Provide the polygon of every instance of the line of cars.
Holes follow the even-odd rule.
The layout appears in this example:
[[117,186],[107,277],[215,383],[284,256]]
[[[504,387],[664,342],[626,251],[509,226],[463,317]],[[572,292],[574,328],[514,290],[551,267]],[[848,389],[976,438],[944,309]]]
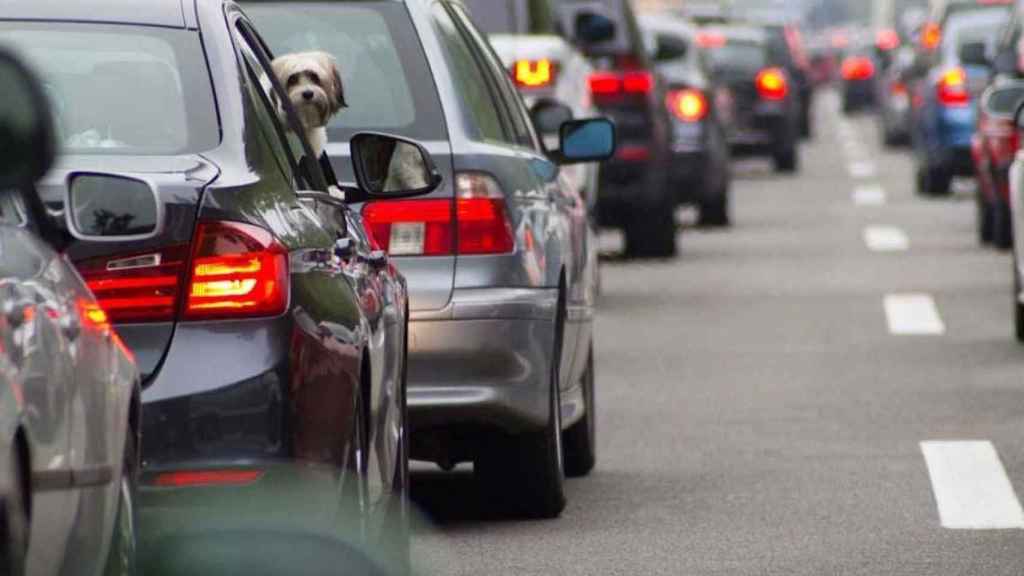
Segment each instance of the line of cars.
[[[202,573],[243,551],[248,572],[279,573],[299,559],[309,567],[354,566],[343,542],[372,542],[374,564],[405,571],[409,545],[408,460],[415,457],[448,466],[468,459],[516,510],[531,516],[556,517],[565,505],[563,476],[587,473],[594,464],[594,360],[591,346],[597,262],[588,211],[575,182],[559,166],[602,161],[615,151],[615,126],[603,118],[573,119],[549,101],[527,110],[504,68],[459,2],[246,2],[244,8],[229,0],[161,0],[138,5],[108,0],[68,3],[21,0],[6,3],[0,19],[0,43],[16,51],[41,78],[5,126],[3,148],[61,154],[48,171],[44,154],[11,157],[34,169],[3,183],[2,255],[3,481],[0,485],[0,557],[14,573],[134,573],[142,543],[153,554],[142,570],[158,573]],[[327,130],[326,160],[316,156],[290,96],[291,77],[278,77],[274,56],[308,47],[307,42],[338,60],[347,109]],[[26,122],[46,117],[44,105],[53,112],[52,128],[35,147],[12,141]],[[1,76],[7,104],[19,103],[15,75]],[[533,125],[551,126],[558,137],[543,141]],[[403,162],[402,187],[390,179],[396,162]],[[294,557],[314,544],[324,557]]]

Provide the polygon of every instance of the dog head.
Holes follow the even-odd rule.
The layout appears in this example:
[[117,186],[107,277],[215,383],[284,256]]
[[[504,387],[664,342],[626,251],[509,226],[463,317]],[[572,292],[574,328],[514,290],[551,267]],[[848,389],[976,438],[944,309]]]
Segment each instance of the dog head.
[[326,126],[331,117],[347,106],[341,77],[334,57],[324,52],[304,52],[280,56],[272,62],[273,71],[284,88],[293,107],[307,130]]

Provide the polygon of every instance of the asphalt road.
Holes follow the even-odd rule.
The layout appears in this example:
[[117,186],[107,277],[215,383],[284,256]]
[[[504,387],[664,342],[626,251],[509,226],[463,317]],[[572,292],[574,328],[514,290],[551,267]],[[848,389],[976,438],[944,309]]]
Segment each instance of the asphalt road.
[[679,259],[663,262],[605,261],[597,340],[599,464],[591,477],[568,481],[569,506],[558,521],[525,521],[497,516],[477,490],[468,469],[447,473],[419,467],[414,477],[414,499],[435,526],[416,540],[417,562],[438,573],[473,575],[832,575],[1024,575],[1024,524],[1015,492],[1024,491],[1024,349],[1012,340],[1009,257],[977,246],[971,192],[963,187],[951,199],[927,200],[913,195],[910,155],[882,150],[872,117],[841,118],[834,95],[818,100],[816,138],[803,148],[803,171],[796,177],[781,177],[759,162],[740,163],[734,190],[734,228],[723,232],[681,231]]

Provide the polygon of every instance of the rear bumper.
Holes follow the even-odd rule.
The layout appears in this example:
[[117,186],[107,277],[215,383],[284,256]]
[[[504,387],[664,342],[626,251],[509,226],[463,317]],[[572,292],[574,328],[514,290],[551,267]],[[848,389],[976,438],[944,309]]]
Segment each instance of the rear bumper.
[[793,138],[793,120],[786,110],[787,103],[762,103],[757,106],[754,114],[744,121],[737,124],[729,135],[728,140],[732,152],[739,156],[769,154],[778,146],[784,144]]
[[848,105],[864,106],[873,104],[875,100],[875,84],[873,79],[868,80],[850,81],[844,81],[843,88],[843,96]]
[[549,418],[549,391],[558,293],[556,289],[493,289],[456,290],[449,306],[438,312],[414,313],[409,326],[408,410],[413,436],[413,457],[433,459],[424,446],[430,442],[430,432],[463,428],[495,429],[512,433],[541,429]]

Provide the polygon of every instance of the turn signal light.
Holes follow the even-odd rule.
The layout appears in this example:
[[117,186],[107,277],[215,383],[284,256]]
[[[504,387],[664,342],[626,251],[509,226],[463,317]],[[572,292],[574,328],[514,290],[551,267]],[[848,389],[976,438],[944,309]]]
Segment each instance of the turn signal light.
[[671,113],[678,119],[684,122],[698,122],[704,119],[708,114],[709,109],[707,99],[701,91],[692,89],[673,90],[667,94],[666,99],[667,105]]
[[755,82],[759,94],[764,100],[779,101],[785,99],[788,94],[788,83],[784,72],[778,68],[768,68],[760,72],[757,76]]
[[932,22],[928,22],[923,28],[921,34],[921,43],[923,48],[928,51],[934,51],[940,45],[942,38],[942,30],[938,23]]
[[520,60],[516,61],[513,67],[513,79],[518,86],[526,88],[540,88],[549,86],[554,83],[556,72],[556,67],[555,63],[548,59],[542,59],[538,60]]
[[841,69],[841,74],[844,80],[849,81],[858,81],[867,80],[873,77],[875,73],[875,67],[873,62],[867,57],[857,56],[859,57],[850,57],[844,60]]
[[966,107],[970,101],[970,96],[967,86],[967,77],[965,72],[962,68],[956,67],[944,72],[938,81],[937,88],[937,97],[940,104],[949,107]]

